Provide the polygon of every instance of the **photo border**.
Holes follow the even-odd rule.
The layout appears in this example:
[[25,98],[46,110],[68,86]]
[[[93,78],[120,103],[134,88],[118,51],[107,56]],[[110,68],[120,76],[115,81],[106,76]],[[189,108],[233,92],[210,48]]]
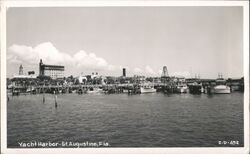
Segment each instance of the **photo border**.
[[[103,153],[118,153],[122,154],[129,153],[134,153],[138,154],[145,153],[155,154],[166,153],[180,154],[193,153],[200,153],[204,154],[215,153],[228,154],[232,153],[237,154],[249,154],[249,2],[247,1],[150,1],[82,1],[36,1],[21,1],[1,1],[0,4],[1,8],[0,13],[0,28],[1,39],[0,43],[1,49],[1,114],[1,153],[5,154],[6,153],[10,154],[15,153],[24,153],[28,154],[35,153],[41,153],[45,154],[54,153],[86,153],[90,154]],[[244,147],[211,147],[207,148],[203,147],[181,148],[182,147],[174,148],[170,147],[162,148],[117,148],[113,147],[107,148],[42,148],[7,148],[7,118],[6,83],[6,53],[7,55],[6,40],[7,35],[6,28],[6,15],[8,8],[13,7],[118,7],[121,6],[131,7],[136,6],[148,7],[157,6],[224,6],[243,6],[243,34],[244,76]]]

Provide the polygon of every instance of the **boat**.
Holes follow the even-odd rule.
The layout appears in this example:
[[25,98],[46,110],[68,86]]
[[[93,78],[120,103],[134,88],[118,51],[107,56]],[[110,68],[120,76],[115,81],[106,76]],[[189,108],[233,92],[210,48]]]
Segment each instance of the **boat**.
[[217,94],[227,94],[231,93],[230,87],[226,85],[218,85],[214,87],[214,93]]
[[12,96],[19,96],[20,95],[20,91],[18,90],[13,90],[12,92]]
[[179,93],[187,93],[188,89],[187,85],[185,84],[180,84],[179,86],[178,84],[176,91]]
[[33,86],[32,87],[28,87],[26,91],[28,93],[30,93],[34,91],[35,89]]
[[202,92],[202,84],[200,83],[195,82],[193,83],[192,83],[188,85],[189,91],[191,94],[201,94]]
[[218,94],[227,94],[231,93],[231,91],[230,87],[226,85],[226,80],[221,76],[223,75],[219,75],[219,76],[216,80],[216,86],[213,87],[213,93]]
[[128,93],[128,89],[123,89],[123,93]]
[[153,85],[148,84],[144,84],[140,86],[140,93],[155,93],[156,91],[156,90]]
[[91,94],[95,93],[99,93],[103,92],[103,89],[90,87],[86,92],[86,93]]

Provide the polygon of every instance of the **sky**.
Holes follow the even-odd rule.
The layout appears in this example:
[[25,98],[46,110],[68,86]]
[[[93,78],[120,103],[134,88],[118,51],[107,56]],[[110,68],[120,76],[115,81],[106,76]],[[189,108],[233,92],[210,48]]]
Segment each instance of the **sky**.
[[48,64],[65,65],[65,76],[71,75],[75,76],[91,74],[91,72],[97,72],[101,75],[122,76],[122,68],[126,68],[128,76],[138,75],[153,76],[161,76],[163,66],[167,66],[169,76],[175,76],[194,77],[199,74],[201,78],[218,78],[218,73],[222,73],[224,78],[238,78],[243,76],[243,11],[242,7],[214,7],[204,6],[195,7],[191,6],[187,7],[180,7],[106,7],[46,8],[9,8],[7,12],[7,76],[10,77],[18,73],[18,68],[22,64],[25,72],[34,70],[38,76],[38,64],[40,59],[43,59],[43,63]]

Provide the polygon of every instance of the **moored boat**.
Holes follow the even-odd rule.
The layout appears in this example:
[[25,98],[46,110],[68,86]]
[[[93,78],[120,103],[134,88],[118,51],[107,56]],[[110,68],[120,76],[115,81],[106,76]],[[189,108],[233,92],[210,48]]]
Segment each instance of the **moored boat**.
[[103,92],[103,90],[99,88],[95,88],[91,87],[85,92],[89,94],[99,93]]
[[148,84],[144,84],[140,86],[140,93],[155,93],[156,91],[156,90],[153,85]]
[[218,85],[214,87],[214,93],[217,94],[227,94],[231,93],[230,87],[225,85]]
[[195,82],[193,83],[188,85],[189,91],[191,94],[201,94],[202,92],[202,84],[200,83]]
[[229,86],[227,86],[226,81],[222,76],[220,73],[219,76],[216,80],[216,86],[213,87],[213,93],[218,94],[227,94],[231,93],[231,90]]
[[179,93],[187,93],[188,89],[187,85],[185,84],[180,84],[179,86],[178,84],[176,91]]

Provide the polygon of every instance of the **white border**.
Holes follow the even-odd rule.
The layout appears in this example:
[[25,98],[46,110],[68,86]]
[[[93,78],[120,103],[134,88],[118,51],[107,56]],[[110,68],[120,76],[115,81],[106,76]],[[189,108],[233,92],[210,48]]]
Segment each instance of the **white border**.
[[[249,5],[248,1],[77,1],[68,1],[4,1],[0,2],[1,10],[0,15],[1,27],[0,31],[1,37],[1,93],[1,153],[5,154],[6,153],[10,154],[15,153],[27,153],[25,154],[37,153],[37,152],[46,154],[55,153],[89,153],[87,154],[96,153],[101,153],[105,154],[110,153],[119,153],[123,154],[132,153],[138,153],[158,154],[162,153],[183,154],[191,153],[204,154],[214,153],[229,154],[249,154]],[[180,148],[83,148],[79,149],[63,148],[57,148],[55,149],[51,148],[41,149],[43,148],[27,149],[11,149],[7,148],[7,123],[6,119],[7,115],[6,104],[6,13],[8,7],[92,7],[104,7],[108,6],[112,7],[123,6],[142,6],[146,7],[155,6],[242,6],[244,14],[243,15],[244,20],[243,29],[243,38],[244,42],[243,46],[244,54],[244,80],[245,84],[244,103],[244,148],[232,148],[228,147],[224,148]]]

